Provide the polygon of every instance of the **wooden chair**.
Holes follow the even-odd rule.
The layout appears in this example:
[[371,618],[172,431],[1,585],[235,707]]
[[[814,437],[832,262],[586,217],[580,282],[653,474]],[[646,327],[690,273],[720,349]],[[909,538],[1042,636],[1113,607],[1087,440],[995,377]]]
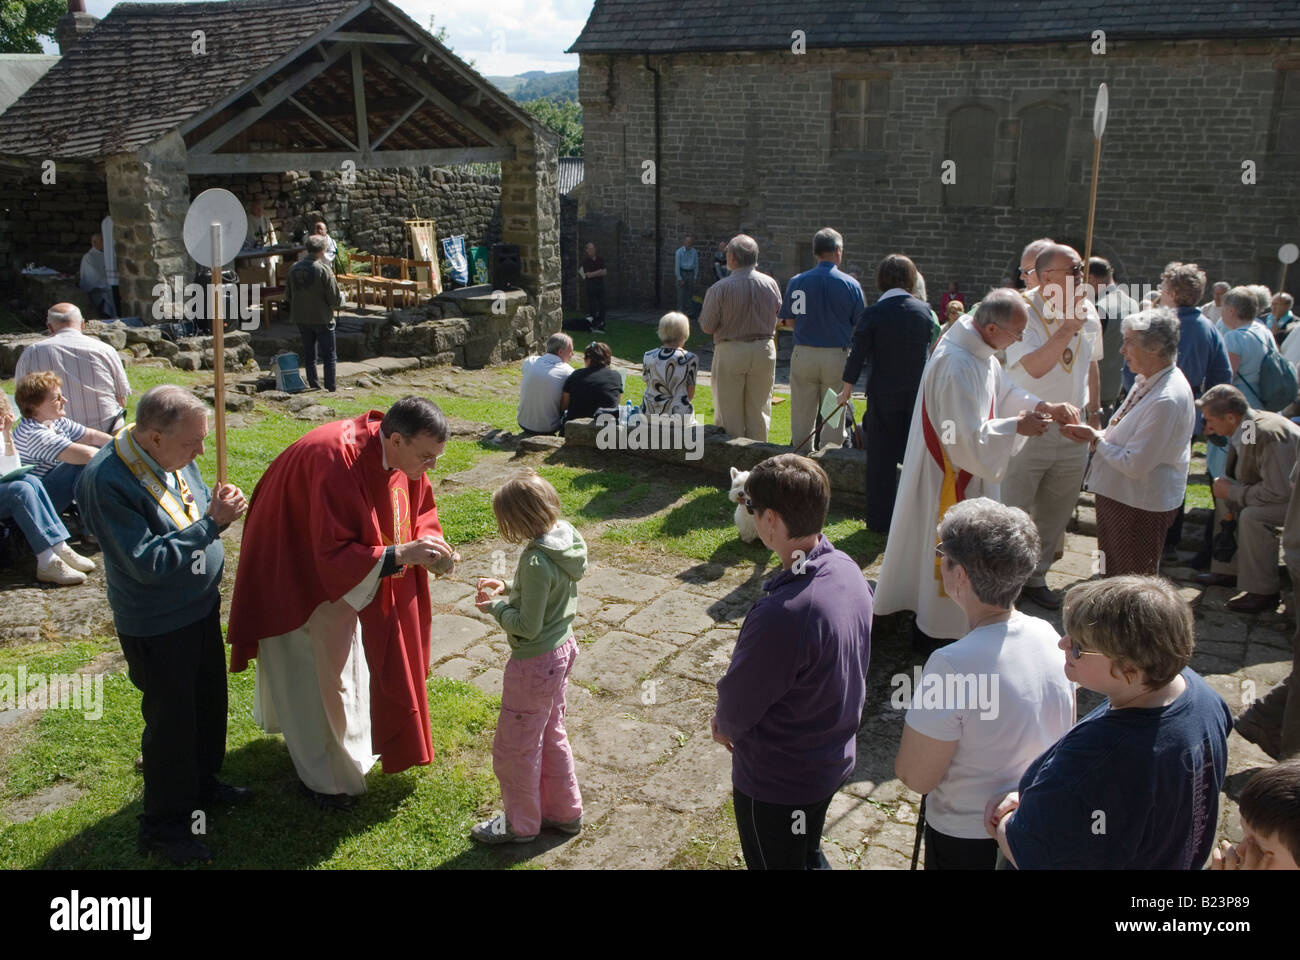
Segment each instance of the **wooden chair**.
[[[417,285],[414,294],[415,305],[419,304],[421,292],[425,292],[431,300],[439,292],[435,289],[434,280],[434,272],[435,267],[432,261],[426,260],[406,260],[406,277]],[[426,271],[421,279],[421,270]]]
[[[355,288],[355,300],[359,309],[363,306],[363,283],[368,277],[364,274],[348,273],[336,274],[336,280],[343,289]],[[373,255],[358,252],[353,255],[352,265],[368,262],[373,262]]]
[[[404,303],[407,292],[415,288],[415,283],[405,279],[405,259],[398,257],[389,257],[374,255],[372,259],[372,275],[363,279],[363,288],[384,293],[386,306],[389,311],[394,310],[394,294],[401,291]],[[383,273],[385,269],[395,270],[396,276],[388,276]]]

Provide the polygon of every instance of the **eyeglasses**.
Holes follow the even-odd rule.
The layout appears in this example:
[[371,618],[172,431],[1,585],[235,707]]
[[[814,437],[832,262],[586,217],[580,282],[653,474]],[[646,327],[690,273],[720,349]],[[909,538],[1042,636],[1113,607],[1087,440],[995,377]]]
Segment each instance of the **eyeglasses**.
[[947,555],[944,551],[942,541],[935,545],[935,554],[936,558],[940,558],[947,557]]
[[1106,655],[1099,652],[1083,650],[1076,641],[1071,640],[1069,648],[1073,658],[1077,660],[1086,655],[1091,655],[1104,656]]

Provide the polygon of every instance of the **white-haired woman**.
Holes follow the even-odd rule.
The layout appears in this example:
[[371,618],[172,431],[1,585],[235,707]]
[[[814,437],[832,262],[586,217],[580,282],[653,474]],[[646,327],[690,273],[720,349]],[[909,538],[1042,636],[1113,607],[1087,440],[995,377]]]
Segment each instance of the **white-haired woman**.
[[662,348],[646,352],[643,358],[643,376],[645,388],[641,409],[646,415],[663,414],[693,418],[693,397],[695,393],[699,362],[697,356],[683,348],[690,334],[689,319],[681,312],[669,312],[660,319],[658,330]]
[[959,502],[947,511],[939,528],[941,568],[945,593],[963,609],[970,627],[967,635],[931,654],[912,700],[895,764],[895,773],[909,788],[926,795],[925,830],[925,869],[995,869],[999,844],[985,830],[985,806],[989,796],[1015,790],[1029,764],[1068,731],[1074,720],[1074,699],[1057,633],[1050,623],[1015,610],[1014,601],[1037,565],[1041,544],[1033,521],[1025,512],[983,497]]
[[1181,333],[1180,318],[1169,308],[1161,307],[1133,314],[1122,322],[1122,353],[1135,376],[1135,383],[1103,432],[1082,424],[1061,427],[1068,437],[1090,443],[1095,454],[1084,485],[1095,494],[1099,553],[1102,575],[1157,574],[1166,535],[1184,500],[1190,455],[1188,440],[1197,416],[1191,386],[1176,364]]

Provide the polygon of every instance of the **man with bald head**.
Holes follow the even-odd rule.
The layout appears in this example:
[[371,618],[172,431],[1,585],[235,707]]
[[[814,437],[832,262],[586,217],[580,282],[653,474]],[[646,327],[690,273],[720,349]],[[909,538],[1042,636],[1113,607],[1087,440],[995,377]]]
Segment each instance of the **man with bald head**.
[[1218,281],[1213,286],[1213,300],[1201,307],[1202,314],[1215,323],[1223,334],[1228,328],[1220,326],[1222,305],[1224,297],[1231,288],[1230,284],[1224,281]]
[[46,325],[49,337],[26,348],[17,360],[15,381],[33,372],[51,371],[59,375],[67,405],[66,416],[85,427],[111,434],[123,423],[125,403],[131,392],[121,359],[111,345],[82,333],[84,321],[78,306],[70,303],[57,303],[47,311]]
[[1042,252],[1054,245],[1055,241],[1050,238],[1039,238],[1026,245],[1022,252],[1019,269],[1020,278],[1026,290],[1036,288],[1039,284],[1037,272],[1037,259]]
[[998,500],[1001,483],[1012,458],[1029,437],[1041,437],[1053,423],[1078,423],[1078,409],[1071,404],[1046,402],[1011,380],[993,355],[1021,342],[1030,321],[1026,303],[1019,292],[1003,288],[988,293],[974,314],[961,316],[940,340],[924,370],[915,403],[896,505],[892,517],[873,610],[878,616],[905,610],[915,611],[914,645],[927,649],[965,634],[970,627],[960,606],[944,593],[936,531],[948,508],[961,500],[985,496]]
[[758,246],[754,238],[741,234],[732,239],[727,248],[729,275],[708,288],[699,317],[701,330],[714,336],[714,351],[711,370],[714,396],[714,422],[732,436],[766,441],[770,422],[771,394],[775,373],[776,351],[774,337],[782,301],[780,288],[772,277],[757,270]]
[[[1040,283],[1024,294],[1030,316],[1023,339],[1006,348],[1006,370],[1012,381],[1025,390],[1049,401],[1087,410],[1087,423],[1100,430],[1100,384],[1098,361],[1102,354],[1102,329],[1094,305],[1085,297],[1082,257],[1070,246],[1052,243],[1042,247],[1036,257],[1034,275]],[[1025,510],[1034,519],[1042,543],[1039,563],[1023,589],[1022,596],[1051,611],[1060,607],[1060,599],[1047,587],[1045,576],[1074,509],[1087,461],[1087,448],[1054,428],[1038,442],[1024,447],[1011,461],[1003,486],[1003,503]]]

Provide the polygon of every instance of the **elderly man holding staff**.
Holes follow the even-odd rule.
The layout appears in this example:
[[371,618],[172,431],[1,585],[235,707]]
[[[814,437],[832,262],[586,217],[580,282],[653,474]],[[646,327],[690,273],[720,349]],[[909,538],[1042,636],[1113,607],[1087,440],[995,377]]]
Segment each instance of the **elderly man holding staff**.
[[1190,451],[1187,441],[1197,415],[1190,385],[1176,364],[1181,330],[1179,319],[1169,308],[1153,308],[1129,316],[1122,323],[1122,350],[1129,369],[1137,375],[1134,384],[1103,432],[1083,424],[1062,428],[1067,437],[1089,443],[1094,455],[1084,486],[1095,494],[1101,574],[1157,574],[1165,537],[1184,500]]
[[224,564],[221,533],[248,509],[242,491],[226,483],[210,492],[193,460],[202,455],[208,429],[207,407],[191,393],[176,385],[161,385],[148,390],[138,403],[137,420],[97,453],[81,475],[76,492],[86,522],[102,546],[109,604],[132,681],[142,692],[144,807],[139,834],[140,852],[158,852],[176,863],[211,860],[212,853],[194,828],[208,819],[195,817],[197,811],[251,799],[251,791],[217,781],[226,748],[227,696],[219,591]]

